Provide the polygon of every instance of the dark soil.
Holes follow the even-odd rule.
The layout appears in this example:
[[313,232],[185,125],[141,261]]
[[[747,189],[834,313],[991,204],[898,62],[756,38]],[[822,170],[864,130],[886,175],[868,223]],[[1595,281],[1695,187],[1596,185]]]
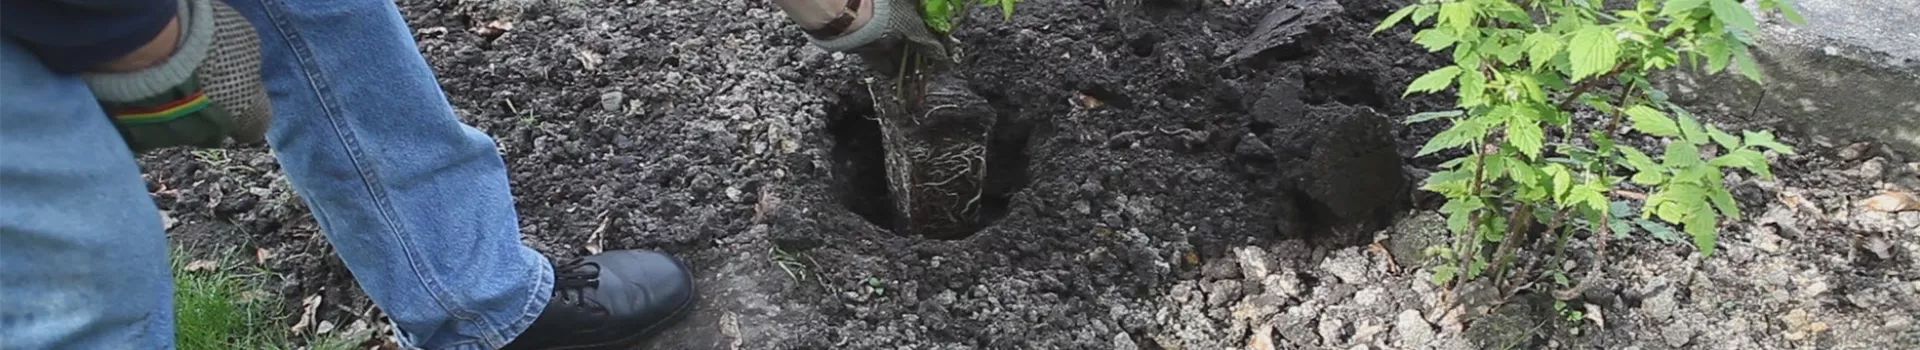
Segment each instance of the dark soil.
[[[403,0],[401,6],[460,115],[497,138],[508,162],[526,243],[554,257],[583,255],[589,247],[662,249],[685,258],[694,268],[705,298],[689,321],[648,345],[663,349],[859,349],[878,348],[1211,349],[1265,341],[1278,348],[1341,348],[1388,343],[1373,334],[1417,347],[1460,345],[1481,349],[1512,333],[1540,345],[1590,342],[1609,348],[1658,336],[1666,321],[1608,323],[1624,340],[1584,340],[1570,332],[1584,326],[1531,327],[1543,315],[1522,312],[1520,332],[1463,336],[1413,260],[1368,247],[1381,235],[1417,239],[1420,226],[1397,220],[1414,208],[1413,178],[1436,161],[1410,157],[1438,125],[1401,125],[1398,116],[1442,108],[1446,97],[1397,98],[1411,78],[1445,61],[1408,43],[1405,29],[1368,36],[1368,31],[1401,1],[1025,1],[1010,22],[983,10],[961,34],[965,56],[956,75],[997,114],[981,229],[962,240],[933,239],[890,229],[886,188],[867,72],[855,56],[818,51],[769,3],[736,1],[494,2]],[[279,289],[296,313],[305,297],[323,295],[317,318],[336,325],[380,321],[264,151],[236,149],[219,156],[175,150],[147,157],[156,200],[180,223],[171,230],[179,243],[203,249],[242,248],[288,279]],[[1914,300],[1896,269],[1913,269],[1912,248],[1893,245],[1900,257],[1877,265],[1839,264],[1819,270],[1871,285],[1889,303]],[[1616,247],[1611,255],[1687,260],[1684,248],[1648,240]],[[1804,161],[1779,170],[1792,186],[1815,187],[1795,175],[1828,166]],[[1607,305],[1608,315],[1635,314],[1644,294],[1635,288],[1629,302]],[[1749,201],[1760,214],[1780,189],[1755,187]],[[1806,247],[1812,256],[1843,247]]]

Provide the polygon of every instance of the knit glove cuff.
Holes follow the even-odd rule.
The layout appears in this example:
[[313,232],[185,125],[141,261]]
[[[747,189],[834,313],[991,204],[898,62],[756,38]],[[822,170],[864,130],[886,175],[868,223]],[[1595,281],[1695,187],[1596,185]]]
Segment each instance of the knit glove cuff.
[[158,65],[136,72],[87,74],[82,77],[136,152],[175,146],[221,147],[230,139],[243,143],[261,142],[270,121],[270,106],[260,76],[259,40],[250,23],[236,11],[218,0],[180,0],[181,41],[174,54]]

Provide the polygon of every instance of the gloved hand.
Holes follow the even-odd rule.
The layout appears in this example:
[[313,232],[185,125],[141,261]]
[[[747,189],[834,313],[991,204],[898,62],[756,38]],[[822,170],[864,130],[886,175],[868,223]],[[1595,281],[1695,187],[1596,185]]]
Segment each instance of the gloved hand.
[[135,153],[174,146],[223,147],[229,139],[245,144],[262,142],[271,119],[270,104],[261,81],[259,39],[251,24],[236,11],[219,0],[180,0],[180,44],[170,58],[152,67],[126,73],[87,73],[83,78]]
[[813,44],[825,50],[837,52],[853,52],[862,56],[873,68],[887,74],[893,74],[906,51],[910,48],[927,59],[937,62],[952,62],[945,41],[939,39],[931,32],[922,18],[918,0],[849,0],[849,7],[857,8],[857,1],[872,1],[872,17],[858,29],[840,36],[824,39],[816,35],[807,36]]

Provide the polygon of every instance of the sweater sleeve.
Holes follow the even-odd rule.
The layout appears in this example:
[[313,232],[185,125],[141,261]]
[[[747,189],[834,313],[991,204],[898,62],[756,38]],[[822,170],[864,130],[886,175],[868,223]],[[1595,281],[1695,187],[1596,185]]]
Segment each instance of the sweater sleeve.
[[46,66],[58,73],[75,73],[123,57],[154,39],[178,13],[178,0],[0,0],[0,33],[15,41],[39,58]]

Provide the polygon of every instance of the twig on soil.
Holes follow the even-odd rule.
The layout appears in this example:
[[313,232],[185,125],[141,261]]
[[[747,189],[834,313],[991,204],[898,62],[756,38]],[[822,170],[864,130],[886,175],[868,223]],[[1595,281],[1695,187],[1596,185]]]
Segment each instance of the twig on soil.
[[603,240],[603,234],[610,228],[612,221],[611,211],[604,211],[599,216],[601,220],[599,225],[591,234],[583,248],[587,250],[590,254],[598,254],[602,252],[604,247]]

